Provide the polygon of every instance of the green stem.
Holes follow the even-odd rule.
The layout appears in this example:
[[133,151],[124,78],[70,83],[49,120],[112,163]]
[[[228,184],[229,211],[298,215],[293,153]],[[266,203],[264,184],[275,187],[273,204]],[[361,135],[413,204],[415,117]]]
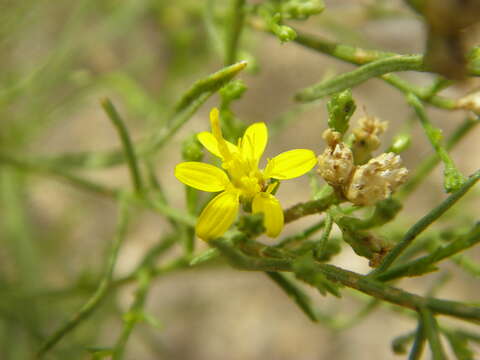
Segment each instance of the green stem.
[[[242,61],[222,69],[194,83],[189,90],[186,91],[175,106],[173,113],[166,122],[167,126],[163,127],[160,131],[156,131],[151,137],[142,140],[134,146],[138,151],[137,156],[144,157],[151,155],[160,149],[192,116],[210,97],[246,67],[247,63]],[[87,168],[104,168],[119,165],[125,162],[126,160],[121,149],[114,149],[104,152],[86,152],[66,154],[51,158],[41,158],[36,160],[36,162],[48,165],[54,165],[64,168],[78,167]]]
[[412,93],[423,101],[424,101],[438,108],[448,110],[454,110],[458,109],[457,100],[448,98],[434,94],[432,94],[431,89],[422,89],[415,86],[404,80],[398,76],[394,74],[387,74],[380,76],[384,81],[406,94]]
[[278,244],[274,245],[274,247],[279,248],[281,248],[289,244],[293,243],[297,243],[306,239],[324,227],[325,223],[325,222],[324,218],[322,220],[309,227],[302,231],[296,234],[289,236],[286,237],[279,241]]
[[221,38],[219,32],[215,23],[214,12],[214,0],[206,0],[203,13],[204,23],[205,21],[205,28],[208,35],[209,39],[208,43],[217,54],[219,57],[224,55],[225,51],[224,49],[225,45]]
[[174,221],[179,224],[183,224],[189,227],[194,227],[196,222],[196,218],[189,214],[168,205],[162,202],[161,200],[153,198],[154,199],[148,199],[140,203],[150,209],[155,211]]
[[[384,58],[402,55],[398,54],[370,49],[366,49],[338,43],[316,36],[297,31],[297,37],[293,40],[297,43],[308,48],[346,62],[357,65],[361,65]],[[406,94],[413,93],[421,99],[437,107],[449,110],[457,109],[457,100],[446,98],[442,96],[432,95],[430,91],[426,91],[412,85],[394,74],[385,74],[380,76],[384,81],[395,87]],[[267,31],[266,27],[258,23],[250,24],[255,28],[263,31]]]
[[176,244],[176,240],[175,236],[171,235],[167,235],[161,239],[147,251],[131,275],[140,273],[139,272],[143,269],[147,267],[152,267],[155,261],[175,244]]
[[340,201],[336,195],[336,194],[332,192],[326,196],[319,199],[297,204],[284,211],[284,219],[285,223],[289,223],[298,219],[305,216],[322,212],[328,209],[331,205],[338,204]]
[[376,279],[382,281],[389,281],[400,277],[420,275],[430,270],[433,266],[433,265],[458,253],[480,242],[480,224],[477,224],[472,231],[447,245],[439,248],[430,254],[407,263],[396,266],[376,276]]
[[141,193],[143,188],[143,184],[139,169],[138,162],[134,148],[127,129],[125,123],[112,103],[108,98],[104,98],[106,99],[101,100],[101,104],[106,113],[117,131],[122,143],[124,150],[127,163],[135,190],[139,194]]
[[[146,159],[145,163],[146,165],[147,176],[146,177],[148,181],[148,186],[152,188],[154,192],[152,195],[158,197],[158,201],[168,207],[170,206],[169,201],[165,193],[165,191],[161,183],[156,176],[155,171],[154,165],[150,159]],[[170,216],[167,216],[168,221],[174,229],[179,229],[181,224],[174,218]]]
[[[399,200],[403,200],[411,194],[421,183],[436,166],[440,161],[439,157],[436,153],[429,157],[418,166],[414,175],[409,178],[408,182],[401,187],[396,196]],[[446,142],[445,147],[448,151],[452,149],[476,126],[480,123],[480,118],[476,117],[477,118],[468,118],[456,128]]]
[[160,270],[154,268],[154,263],[158,258],[168,250],[176,243],[175,236],[167,235],[164,239],[147,251],[137,267],[129,278],[134,276],[137,280],[138,286],[135,296],[134,301],[124,317],[124,326],[122,332],[115,345],[112,359],[117,360],[122,359],[128,339],[137,323],[142,320],[144,316],[143,311],[144,305],[154,277],[160,274],[164,274],[166,270],[171,271],[185,265],[186,263],[183,258],[178,259]]
[[[185,192],[188,214],[195,218],[197,214],[197,210],[199,195],[199,191],[188,186],[185,186]],[[187,226],[183,229],[184,233],[184,247],[185,253],[190,255],[194,253],[195,247],[195,228],[192,226]]]
[[319,241],[318,242],[314,251],[314,256],[317,258],[322,256],[325,250],[332,229],[333,221],[333,217],[327,212],[325,216],[325,227]]
[[[407,292],[402,290],[371,279],[371,277],[358,274],[332,265],[326,264],[315,263],[313,270],[320,273],[329,280],[357,290],[364,293],[381,300],[414,310],[422,308],[426,308],[435,313],[447,315],[470,321],[480,322],[480,307],[472,306],[460,302],[444,300],[433,298],[427,298]],[[276,259],[260,258],[248,256],[233,247],[229,242],[222,238],[209,241],[212,245],[219,249],[222,254],[227,258],[231,265],[242,270],[255,271],[293,271],[293,261],[285,259]]]
[[220,70],[194,83],[190,89],[184,94],[174,108],[176,113],[186,110],[194,101],[204,94],[209,94],[209,96],[220,89],[242,71],[247,65],[247,61],[241,61],[234,64],[227,66]]
[[308,295],[303,292],[293,281],[288,278],[283,274],[278,272],[265,272],[267,276],[279,286],[290,297],[294,300],[294,301],[306,315],[311,321],[316,322],[318,321],[314,308],[312,307],[311,300]]
[[428,340],[432,354],[432,360],[442,360],[446,359],[440,340],[438,326],[436,320],[433,315],[431,311],[425,308],[420,308],[419,313],[421,317],[426,337]]
[[[152,267],[151,272],[152,277],[156,277],[163,276],[177,270],[186,269],[191,268],[190,263],[190,258],[182,256],[171,261],[165,265],[158,267]],[[123,277],[116,279],[112,282],[112,288],[117,288],[127,284],[129,284],[137,280],[138,269],[129,274]]]
[[231,6],[229,18],[227,22],[226,40],[226,44],[225,65],[229,65],[237,61],[237,56],[239,41],[242,31],[244,23],[245,15],[244,11],[245,4],[245,0],[231,0]]
[[425,334],[423,322],[420,318],[418,324],[415,335],[414,343],[413,344],[409,355],[408,360],[420,360],[425,344],[426,339]]
[[219,257],[220,253],[217,248],[210,248],[193,257],[190,262],[190,266],[195,266]]
[[127,342],[136,324],[142,320],[145,301],[151,285],[152,277],[149,271],[144,269],[138,273],[138,288],[135,294],[135,298],[133,303],[126,314],[124,316],[124,326],[122,332],[115,345],[112,360],[119,360],[123,358],[124,353]]
[[417,295],[409,293],[398,288],[392,287],[375,281],[367,280],[370,278],[331,265],[323,264],[317,264],[317,270],[324,273],[329,280],[339,282],[344,285],[358,290],[374,297],[397,305],[415,310],[423,306],[436,313],[452,316],[467,320],[476,321],[480,321],[480,308],[474,306],[470,306],[460,302],[450,301],[433,298],[427,298]]
[[[113,189],[101,184],[95,183],[72,174],[63,169],[52,166],[47,166],[35,164],[33,160],[20,160],[0,153],[0,163],[7,165],[16,167],[23,170],[34,172],[44,173],[55,176],[78,188],[111,198],[116,198],[120,193],[120,189]],[[159,199],[147,199],[137,198],[137,203],[146,208],[157,212],[165,216],[172,221],[175,221],[190,226],[194,226],[196,220],[193,216],[184,213],[166,204]]]
[[312,86],[297,93],[296,100],[303,102],[309,102],[317,100],[323,97],[355,86],[371,78],[393,72],[406,71],[426,71],[423,61],[422,55],[398,55],[391,57],[383,58],[371,62],[361,66],[351,72],[347,72],[328,80]]
[[404,237],[385,257],[377,269],[371,273],[373,276],[377,276],[381,273],[385,272],[401,253],[412,243],[415,238],[442,215],[460,199],[461,199],[470,188],[473,187],[480,178],[480,170],[479,170],[468,178],[459,190],[458,190],[452,194],[440,204],[423,217],[407,231]]
[[407,97],[409,103],[414,109],[430,142],[438,156],[444,164],[445,167],[444,172],[444,186],[447,192],[450,192],[458,189],[464,181],[464,177],[458,170],[446,149],[442,144],[442,138],[441,131],[433,126],[427,116],[423,105],[419,99],[413,94],[409,94]]
[[[400,55],[395,53],[362,48],[338,43],[328,40],[319,36],[315,36],[296,30],[297,36],[294,40],[294,42],[324,54],[329,55],[337,59],[357,65],[362,65],[381,59]],[[258,28],[258,25],[253,25]]]
[[474,360],[475,355],[473,351],[469,347],[467,338],[463,337],[458,330],[451,330],[441,326],[440,330],[447,340],[453,352],[458,360]]
[[346,319],[342,319],[337,322],[333,327],[337,330],[345,330],[350,328],[359,323],[363,319],[374,311],[381,304],[380,300],[375,298],[371,298],[359,311],[352,316]]
[[120,248],[126,236],[130,215],[129,209],[130,201],[123,195],[119,198],[120,204],[118,224],[115,237],[112,243],[105,272],[95,292],[71,318],[46,339],[40,348],[37,354],[37,358],[43,358],[49,350],[53,348],[60,340],[74,329],[90,316],[97,308],[106,296],[112,283],[113,273],[118,256]]
[[99,184],[70,173],[62,168],[55,166],[42,165],[33,160],[23,160],[4,154],[0,154],[0,164],[4,164],[9,166],[13,166],[26,171],[42,173],[52,175],[61,179],[72,185],[97,194],[109,197],[115,197],[119,194],[119,190],[107,187],[107,186]]
[[458,254],[454,256],[453,256],[448,260],[450,260],[458,266],[464,271],[476,278],[480,278],[480,264],[476,261],[464,254]]

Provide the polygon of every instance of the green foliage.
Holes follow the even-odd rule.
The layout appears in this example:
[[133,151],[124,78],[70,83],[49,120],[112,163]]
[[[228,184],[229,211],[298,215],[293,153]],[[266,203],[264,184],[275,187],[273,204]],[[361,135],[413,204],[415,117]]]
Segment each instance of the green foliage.
[[347,89],[340,93],[333,95],[331,99],[327,104],[327,108],[329,116],[328,119],[328,127],[342,134],[345,134],[348,129],[349,125],[349,121],[355,111],[356,107],[354,100],[353,101],[351,90]]
[[308,17],[319,14],[324,10],[325,6],[323,0],[290,0],[288,1],[282,2],[281,7],[282,13],[288,18],[293,19],[304,20],[308,19]]
[[182,158],[186,161],[198,161],[202,160],[204,156],[204,152],[202,147],[198,140],[197,141],[196,135],[193,135],[185,139],[182,145]]

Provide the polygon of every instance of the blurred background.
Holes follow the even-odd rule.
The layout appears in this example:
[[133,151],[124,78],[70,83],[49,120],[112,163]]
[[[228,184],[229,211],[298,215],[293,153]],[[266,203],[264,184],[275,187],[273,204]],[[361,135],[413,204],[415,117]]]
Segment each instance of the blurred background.
[[[165,120],[168,112],[193,82],[221,68],[224,63],[214,29],[221,33],[228,2],[204,0],[140,0],[18,1],[0,0],[0,153],[14,155],[20,159],[45,159],[67,153],[104,151],[121,145],[117,135],[98,102],[107,95],[117,107],[135,141],[145,136]],[[325,359],[396,359],[390,348],[391,339],[415,328],[415,320],[398,314],[389,307],[380,307],[363,321],[341,332],[309,321],[293,302],[262,273],[239,272],[220,262],[192,270],[179,271],[156,279],[147,300],[146,312],[159,323],[157,327],[142,321],[136,328],[127,346],[126,359],[137,360],[171,359],[275,359],[318,360]],[[27,170],[0,163],[0,360],[31,359],[42,341],[82,305],[101,275],[110,241],[115,231],[117,212],[113,199],[65,183],[48,173]],[[291,42],[282,44],[276,37],[247,27],[242,35],[240,58],[250,62],[240,77],[249,89],[232,107],[236,115],[247,123],[263,120],[268,125],[282,123],[269,142],[265,158],[292,148],[310,148],[319,153],[325,148],[320,134],[327,127],[325,100],[303,107],[294,103],[294,92],[332,75],[355,68]],[[422,21],[402,1],[330,0],[323,13],[304,22],[291,21],[291,26],[344,43],[400,53],[423,53],[426,37]],[[125,285],[112,292],[91,317],[63,339],[49,355],[50,359],[91,359],[87,347],[107,347],[116,341],[122,326],[122,315],[131,304],[136,286]],[[390,122],[382,150],[413,115],[401,93],[379,80],[370,80],[352,90],[358,107],[353,122],[366,113]],[[173,168],[181,159],[181,142],[189,135],[209,129],[208,111],[220,101],[215,94],[155,157],[155,171],[174,207],[185,210],[184,187],[173,177]],[[129,273],[170,225],[157,214],[141,210],[130,228],[116,267],[116,278]],[[455,264],[443,264],[441,272],[401,283],[404,289],[423,295],[444,271],[452,271],[451,279],[436,296],[462,301],[479,302],[478,291],[470,276],[456,270]],[[444,197],[442,172],[439,166],[407,202],[398,223],[407,228]],[[323,296],[308,288],[323,313],[347,318],[359,310],[366,299],[347,290],[342,300]],[[451,153],[461,171],[468,175],[480,167],[478,127]],[[92,167],[75,171],[90,180],[114,187],[131,186],[126,165],[105,169]],[[433,151],[418,125],[414,127],[412,145],[402,156],[408,169],[413,169]],[[310,198],[308,176],[295,181],[283,183],[278,195],[285,208]],[[478,217],[479,189],[448,214],[444,223],[462,223]],[[431,120],[447,134],[467,115],[464,111],[431,111]],[[368,263],[346,246],[332,263],[363,273],[369,270]],[[443,91],[447,97],[460,97],[480,84],[470,80]],[[429,85],[433,78],[430,74],[406,73],[401,76],[418,85]],[[294,234],[319,217],[307,217],[286,227],[284,235]],[[469,255],[478,263],[480,252],[472,250]],[[199,252],[206,244],[197,244]]]

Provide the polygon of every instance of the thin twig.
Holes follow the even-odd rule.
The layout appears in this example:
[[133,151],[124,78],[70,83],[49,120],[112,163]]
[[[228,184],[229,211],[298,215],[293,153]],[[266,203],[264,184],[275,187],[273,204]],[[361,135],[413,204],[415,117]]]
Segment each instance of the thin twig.
[[422,355],[426,340],[423,322],[419,317],[418,325],[416,330],[414,342],[411,349],[408,359],[409,360],[419,360],[421,356]]
[[[315,263],[313,270],[320,273],[329,280],[357,290],[376,298],[385,301],[413,310],[417,310],[421,307],[427,308],[435,313],[452,316],[466,320],[480,322],[480,308],[459,302],[424,297],[410,293],[374,280],[370,277],[361,275],[332,265],[326,264]],[[229,261],[233,266],[243,270],[254,271],[293,271],[293,261],[286,259],[279,259],[261,258],[248,256],[238,250],[232,246],[224,239],[221,238],[210,241]]]
[[426,308],[420,308],[419,313],[421,317],[424,328],[425,335],[428,340],[432,354],[432,360],[442,360],[446,359],[440,340],[438,326],[435,318],[430,310]]
[[430,211],[408,230],[404,237],[385,257],[382,262],[376,270],[371,273],[375,276],[387,270],[401,253],[412,243],[415,238],[436,220],[455,204],[459,200],[463,197],[468,190],[475,185],[480,178],[480,170],[469,177],[461,187],[460,189],[453,193],[439,205]]
[[229,16],[229,20],[226,22],[227,28],[226,46],[225,47],[226,51],[225,58],[225,65],[229,65],[237,61],[238,46],[243,27],[245,16],[244,10],[245,4],[245,0],[231,0],[231,7]]
[[136,154],[129,134],[125,124],[123,120],[116,109],[111,101],[107,97],[100,102],[103,108],[117,131],[122,143],[124,149],[126,161],[128,166],[130,170],[130,173],[135,190],[139,194],[141,193],[144,187],[140,171]]
[[120,248],[126,236],[127,232],[128,224],[131,218],[129,210],[130,201],[124,195],[119,200],[119,216],[117,228],[114,240],[112,242],[105,273],[102,278],[96,290],[93,294],[75,314],[44,341],[37,354],[37,358],[43,358],[49,350],[51,350],[60,340],[74,329],[90,316],[97,308],[108,293],[108,290],[112,283],[113,274]]

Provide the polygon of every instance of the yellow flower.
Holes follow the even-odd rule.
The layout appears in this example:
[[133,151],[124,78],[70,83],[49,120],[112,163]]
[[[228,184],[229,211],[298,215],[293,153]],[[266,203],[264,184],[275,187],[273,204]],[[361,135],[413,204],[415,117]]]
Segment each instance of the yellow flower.
[[284,225],[283,211],[279,202],[273,194],[278,182],[269,182],[270,179],[283,180],[299,177],[312,169],[316,163],[316,158],[313,151],[305,149],[298,149],[284,152],[269,160],[265,169],[260,170],[258,166],[268,140],[268,131],[265,123],[255,123],[248,127],[236,145],[224,140],[220,127],[218,110],[214,107],[210,114],[212,132],[202,132],[197,135],[198,140],[209,151],[222,160],[222,169],[209,164],[198,162],[184,162],[177,165],[175,169],[175,176],[183,183],[196,189],[208,192],[221,192],[206,205],[198,219],[195,232],[201,239],[208,240],[221,236],[231,225],[235,220],[238,213],[240,202],[251,205],[252,213],[264,213],[264,225],[268,236],[275,237],[279,235]]

